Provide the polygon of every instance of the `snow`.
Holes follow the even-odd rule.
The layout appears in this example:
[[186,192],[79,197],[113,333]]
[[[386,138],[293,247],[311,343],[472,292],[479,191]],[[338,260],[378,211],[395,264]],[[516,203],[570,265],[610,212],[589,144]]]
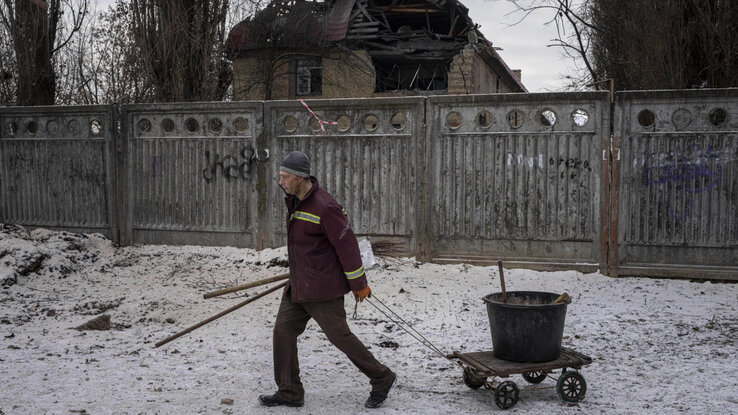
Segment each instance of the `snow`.
[[[271,329],[281,295],[273,293],[157,349],[154,343],[245,300],[243,292],[204,301],[203,293],[286,272],[278,263],[286,258],[285,248],[258,251],[225,247],[143,245],[119,248],[101,236],[27,229],[0,224],[0,380],[0,414],[312,414],[327,413],[418,414],[439,413],[472,414],[500,411],[489,391],[469,389],[463,382],[461,367],[426,348],[365,301],[358,306],[358,317],[353,320],[354,299],[345,297],[350,326],[380,360],[398,373],[398,382],[383,407],[371,410],[362,407],[370,389],[366,378],[328,342],[313,322],[300,339],[301,374],[307,392],[304,408],[261,408],[256,397],[276,390],[272,377]],[[570,405],[559,399],[554,388],[531,390],[519,374],[510,377],[521,389],[520,400],[508,413],[738,413],[737,284],[649,278],[609,278],[598,273],[540,272],[523,269],[505,269],[506,289],[570,293],[573,300],[568,308],[563,345],[592,357],[594,362],[580,369],[588,384],[585,401]],[[489,326],[483,295],[500,290],[497,267],[420,263],[411,257],[389,262],[378,259],[379,266],[368,272],[374,294],[444,353],[491,350]],[[112,327],[107,331],[79,331],[72,329],[102,314],[110,314]],[[538,386],[555,386],[555,380],[547,379]],[[265,288],[249,289],[252,296]],[[397,348],[379,346],[397,343]]]

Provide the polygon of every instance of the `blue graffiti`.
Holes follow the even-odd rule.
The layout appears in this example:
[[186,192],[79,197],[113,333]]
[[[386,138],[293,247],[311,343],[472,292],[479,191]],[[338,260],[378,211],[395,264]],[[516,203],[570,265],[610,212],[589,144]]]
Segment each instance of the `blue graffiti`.
[[690,193],[697,193],[711,190],[722,182],[723,173],[722,166],[719,162],[719,156],[713,153],[713,148],[710,144],[705,151],[698,151],[694,143],[692,152],[686,153],[677,152],[663,153],[651,153],[646,156],[645,163],[645,170],[646,186],[672,183]]
[[[693,144],[692,151],[683,152],[653,153],[647,154],[645,158],[645,183],[647,187],[663,185],[665,196],[659,204],[659,209],[671,219],[680,222],[693,215],[700,215],[700,210],[694,199],[696,194],[710,191],[723,182],[723,163],[718,154],[715,154],[712,146],[708,145],[704,151],[697,149],[697,145]],[[675,190],[681,190],[684,195],[684,203],[674,203],[669,196]]]

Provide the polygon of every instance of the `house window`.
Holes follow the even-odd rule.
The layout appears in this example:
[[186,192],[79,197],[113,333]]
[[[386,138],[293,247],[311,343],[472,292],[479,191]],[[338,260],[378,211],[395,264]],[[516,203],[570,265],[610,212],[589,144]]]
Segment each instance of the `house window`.
[[295,91],[297,96],[312,95],[322,95],[322,78],[321,57],[304,57],[296,60],[296,89]]

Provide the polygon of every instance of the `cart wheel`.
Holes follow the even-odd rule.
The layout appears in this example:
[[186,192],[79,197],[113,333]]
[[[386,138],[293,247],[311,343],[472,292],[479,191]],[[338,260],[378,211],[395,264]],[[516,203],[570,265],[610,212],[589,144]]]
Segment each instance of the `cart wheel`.
[[518,402],[519,396],[519,390],[516,384],[512,381],[506,381],[499,384],[496,388],[494,392],[495,402],[499,408],[503,409],[507,409],[513,406]]
[[485,378],[474,374],[472,370],[468,368],[464,368],[463,377],[464,382],[469,388],[474,389],[478,389],[484,384]]
[[579,372],[573,371],[565,371],[558,379],[556,387],[559,397],[566,402],[578,402],[584,399],[587,387],[585,379]]
[[547,377],[547,373],[542,371],[529,371],[531,372],[526,372],[522,373],[523,378],[528,382],[533,384],[537,384],[541,382]]

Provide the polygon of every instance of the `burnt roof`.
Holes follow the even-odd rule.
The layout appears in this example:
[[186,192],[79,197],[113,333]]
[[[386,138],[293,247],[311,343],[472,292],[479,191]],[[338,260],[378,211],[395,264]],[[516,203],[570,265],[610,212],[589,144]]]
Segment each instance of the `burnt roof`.
[[522,92],[526,90],[492,46],[478,30],[478,26],[469,17],[467,8],[457,0],[335,0],[321,1],[275,0],[251,19],[247,19],[237,24],[230,32],[227,43],[227,50],[232,57],[239,56],[248,51],[267,47],[304,48],[320,45],[325,46],[333,42],[341,42],[351,46],[367,50],[373,59],[388,60],[417,60],[450,59],[471,42],[487,64],[499,73],[507,74],[508,80],[519,87]]

